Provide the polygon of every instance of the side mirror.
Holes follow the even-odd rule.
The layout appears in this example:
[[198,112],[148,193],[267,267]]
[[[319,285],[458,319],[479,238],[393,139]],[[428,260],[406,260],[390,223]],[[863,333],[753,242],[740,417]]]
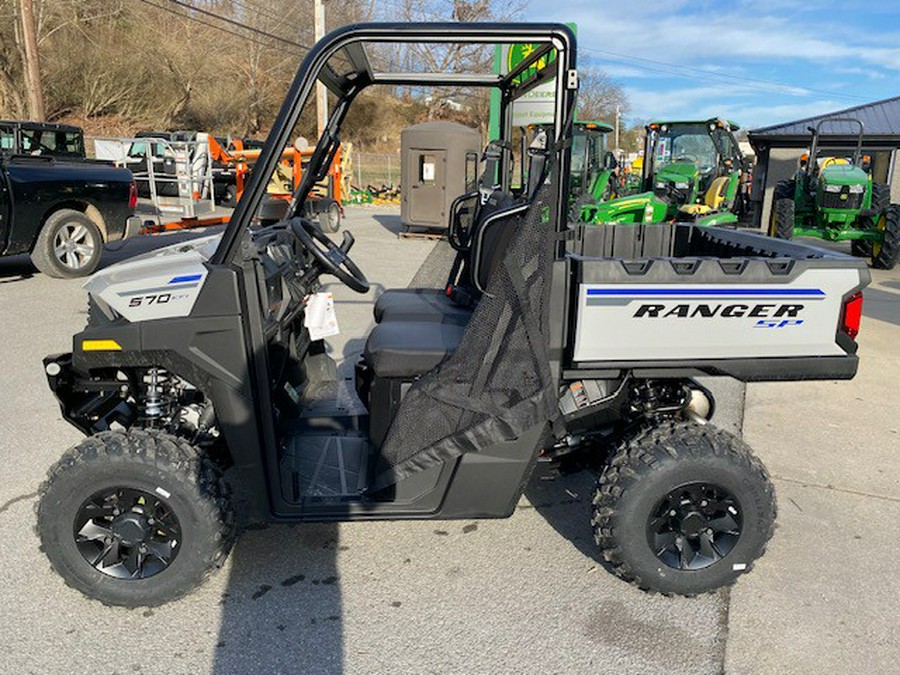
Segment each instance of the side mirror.
[[604,160],[604,167],[609,170],[613,170],[618,169],[619,163],[615,156],[611,151],[607,151]]

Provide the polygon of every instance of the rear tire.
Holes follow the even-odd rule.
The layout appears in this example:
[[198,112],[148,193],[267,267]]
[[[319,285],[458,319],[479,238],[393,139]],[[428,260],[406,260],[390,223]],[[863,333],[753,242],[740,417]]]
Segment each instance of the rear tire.
[[60,209],[49,216],[42,227],[31,255],[31,259],[36,268],[45,275],[56,278],[74,278],[88,275],[94,272],[99,264],[103,248],[103,238],[96,224],[83,213],[72,209]]
[[873,266],[880,269],[890,270],[894,268],[900,258],[900,205],[891,205],[886,209],[882,241],[873,245]]
[[793,198],[781,198],[776,201],[773,206],[770,218],[769,236],[785,240],[790,240],[793,236],[795,217],[795,206]]
[[593,526],[595,539],[605,559],[612,565],[615,574],[645,590],[671,594],[694,595],[732,584],[740,575],[751,570],[755,561],[762,555],[773,532],[776,509],[774,490],[765,468],[742,440],[713,426],[690,423],[673,423],[643,432],[624,444],[608,463],[599,478],[593,501]]
[[37,507],[37,531],[51,564],[69,586],[108,605],[132,607],[160,605],[190,592],[222,565],[233,540],[233,518],[228,496],[218,468],[182,439],[157,431],[105,432],[88,438],[70,450],[50,469],[47,480],[41,485]]

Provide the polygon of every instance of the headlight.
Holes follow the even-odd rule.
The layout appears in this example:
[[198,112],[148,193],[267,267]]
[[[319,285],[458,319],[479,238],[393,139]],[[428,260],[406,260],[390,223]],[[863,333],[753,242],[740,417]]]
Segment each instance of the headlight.
[[689,185],[689,183],[685,182],[677,182],[674,184],[676,189],[688,189]]
[[656,182],[656,188],[657,188],[661,189],[666,187],[666,182],[664,181],[660,181]]
[[833,193],[837,193],[841,192],[841,186],[839,185],[826,185],[824,189],[825,189],[826,192]]
[[864,192],[865,186],[863,185],[857,184],[859,185],[851,185],[849,188],[849,192],[853,194],[859,194]]

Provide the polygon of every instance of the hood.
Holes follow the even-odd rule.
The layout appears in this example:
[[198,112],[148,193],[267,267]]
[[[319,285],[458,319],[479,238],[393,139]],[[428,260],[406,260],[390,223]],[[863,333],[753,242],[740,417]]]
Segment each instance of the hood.
[[143,254],[106,268],[94,274],[83,286],[93,300],[112,320],[117,314],[132,322],[185,316],[190,313],[204,284],[208,271],[205,265],[216,249],[221,238],[221,233],[173,245]]
[[698,173],[698,170],[695,164],[691,162],[674,162],[663,167],[656,173],[655,180],[659,181],[663,180],[673,182],[692,182]]
[[847,164],[845,165],[831,165],[821,170],[819,176],[819,181],[825,184],[830,185],[850,186],[855,185],[865,185],[868,180],[868,174],[860,168]]

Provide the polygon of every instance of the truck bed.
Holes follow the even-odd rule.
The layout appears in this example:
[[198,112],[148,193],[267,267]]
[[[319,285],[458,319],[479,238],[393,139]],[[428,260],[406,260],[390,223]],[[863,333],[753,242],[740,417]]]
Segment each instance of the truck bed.
[[844,328],[845,306],[871,281],[866,262],[840,253],[745,232],[685,224],[591,225],[580,227],[568,248],[575,298],[567,361],[569,375],[629,370],[643,376],[728,375],[746,381],[853,378],[858,365],[854,330]]

